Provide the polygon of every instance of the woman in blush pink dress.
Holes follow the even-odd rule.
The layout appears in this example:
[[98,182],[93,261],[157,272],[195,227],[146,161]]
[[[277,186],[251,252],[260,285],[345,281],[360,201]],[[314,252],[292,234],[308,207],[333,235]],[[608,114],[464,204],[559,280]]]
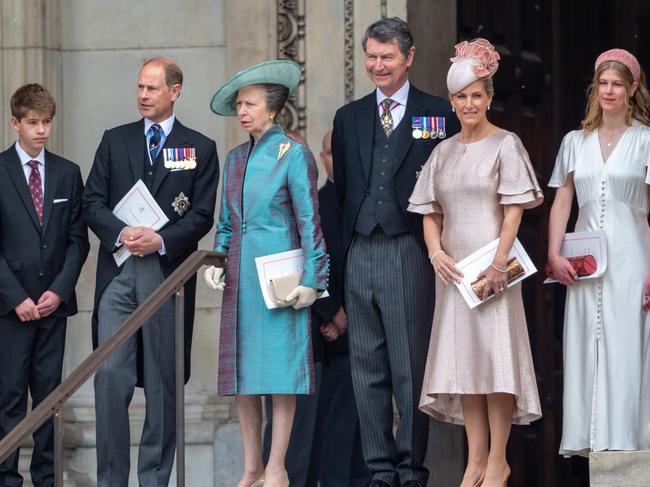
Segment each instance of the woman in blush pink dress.
[[[527,153],[517,136],[490,123],[486,116],[494,93],[492,75],[497,71],[499,55],[485,38],[458,44],[447,81],[451,102],[461,124],[461,133],[437,145],[424,167],[410,199],[409,211],[424,214],[424,236],[436,275],[436,303],[420,409],[442,421],[465,425],[469,448],[468,461],[461,487],[503,487],[511,472],[505,457],[511,424],[527,424],[541,417],[541,412],[529,342],[520,285],[507,287],[506,274],[507,258],[516,237],[523,210],[541,204],[543,198]],[[493,291],[496,297],[473,309],[469,308],[453,283],[463,276],[454,264],[499,237],[500,241],[494,260],[482,273],[487,280],[486,291]]]

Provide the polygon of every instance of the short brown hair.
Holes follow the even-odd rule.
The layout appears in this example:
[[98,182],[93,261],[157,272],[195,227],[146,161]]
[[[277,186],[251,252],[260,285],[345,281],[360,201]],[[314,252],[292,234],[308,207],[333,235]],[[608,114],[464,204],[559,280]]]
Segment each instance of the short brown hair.
[[41,85],[36,83],[31,83],[23,86],[16,90],[12,96],[10,101],[11,115],[20,121],[31,110],[54,117],[56,110],[55,100],[48,90]]
[[159,65],[163,68],[165,75],[165,83],[170,90],[175,84],[182,86],[183,82],[183,74],[181,69],[174,61],[169,58],[164,58],[159,57],[147,59],[143,64],[142,67],[151,64]]

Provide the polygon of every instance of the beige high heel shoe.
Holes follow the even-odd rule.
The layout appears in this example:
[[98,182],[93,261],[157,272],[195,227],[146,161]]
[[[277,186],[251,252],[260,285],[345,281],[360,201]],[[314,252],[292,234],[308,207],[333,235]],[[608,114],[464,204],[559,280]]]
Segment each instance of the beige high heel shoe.
[[263,487],[264,481],[264,474],[263,474],[255,480],[250,486],[251,487]]

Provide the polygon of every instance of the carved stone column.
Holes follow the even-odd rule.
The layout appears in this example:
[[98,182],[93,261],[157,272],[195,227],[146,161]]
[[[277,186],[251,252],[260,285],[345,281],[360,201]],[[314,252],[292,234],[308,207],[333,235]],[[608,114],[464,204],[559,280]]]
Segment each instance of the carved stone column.
[[[18,87],[30,82],[41,83],[51,92],[60,107],[62,102],[61,77],[61,41],[60,0],[3,0],[0,4],[0,121],[1,146],[3,149],[16,139],[9,124],[10,110],[9,101],[12,94]],[[48,147],[56,151],[61,151],[61,130],[55,125]]]

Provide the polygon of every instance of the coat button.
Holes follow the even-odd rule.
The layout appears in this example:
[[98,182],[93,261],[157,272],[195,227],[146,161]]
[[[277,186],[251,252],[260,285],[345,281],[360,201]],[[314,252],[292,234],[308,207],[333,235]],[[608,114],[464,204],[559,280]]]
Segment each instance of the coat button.
[[38,277],[44,277],[44,273],[42,270],[38,272]]
[[47,244],[43,243],[41,247],[42,249],[46,249],[47,248]]

